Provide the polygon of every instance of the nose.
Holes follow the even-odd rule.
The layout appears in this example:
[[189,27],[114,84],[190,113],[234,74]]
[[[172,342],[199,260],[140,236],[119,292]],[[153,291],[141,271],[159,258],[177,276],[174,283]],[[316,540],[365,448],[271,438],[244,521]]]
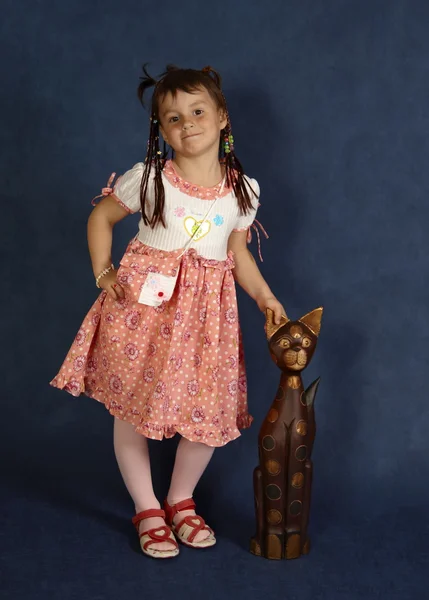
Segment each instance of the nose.
[[190,121],[185,121],[183,125],[183,130],[188,130],[188,129],[193,127],[193,123]]
[[298,353],[301,349],[301,347],[297,346],[293,349]]

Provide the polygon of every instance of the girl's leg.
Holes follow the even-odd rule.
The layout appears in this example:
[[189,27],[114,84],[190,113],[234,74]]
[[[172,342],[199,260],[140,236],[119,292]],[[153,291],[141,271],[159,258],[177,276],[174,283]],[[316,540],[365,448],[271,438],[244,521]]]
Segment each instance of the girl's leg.
[[[160,508],[160,504],[155,495],[153,490],[148,443],[144,436],[136,432],[130,423],[114,418],[114,449],[118,465],[125,484],[134,502],[136,513],[149,509]],[[140,533],[149,529],[165,526],[165,520],[159,517],[142,520],[139,526]],[[172,550],[172,544],[164,542],[150,546],[154,549],[163,550]]]
[[[214,448],[198,442],[192,442],[182,437],[179,443],[176,454],[175,463],[170,486],[167,498],[167,502],[171,505],[192,497],[195,488],[206,468],[214,452]],[[196,514],[194,510],[186,510],[177,514],[174,519],[175,525],[187,516]],[[208,531],[202,531],[197,534],[195,541],[201,541],[210,535]]]

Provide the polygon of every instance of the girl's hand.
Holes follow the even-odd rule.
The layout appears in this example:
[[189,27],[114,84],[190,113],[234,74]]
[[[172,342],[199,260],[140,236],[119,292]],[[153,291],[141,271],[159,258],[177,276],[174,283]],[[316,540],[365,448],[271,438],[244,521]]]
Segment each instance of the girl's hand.
[[117,300],[125,297],[125,293],[123,289],[117,281],[117,269],[113,269],[105,275],[99,279],[99,284],[100,288],[106,291],[110,297],[111,297],[115,300]]
[[265,314],[267,308],[271,309],[274,313],[274,320],[275,324],[280,324],[282,315],[287,316],[286,312],[284,308],[280,302],[273,296],[267,296],[269,297],[262,298],[257,300],[257,304],[259,309]]

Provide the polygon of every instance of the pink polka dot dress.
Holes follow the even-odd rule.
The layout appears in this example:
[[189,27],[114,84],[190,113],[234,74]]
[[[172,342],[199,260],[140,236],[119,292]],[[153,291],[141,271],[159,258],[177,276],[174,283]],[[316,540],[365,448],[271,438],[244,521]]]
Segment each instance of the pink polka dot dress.
[[[246,377],[234,279],[232,274],[234,255],[226,250],[229,234],[235,230],[246,230],[252,225],[257,211],[259,187],[255,179],[247,179],[255,194],[254,207],[249,215],[240,215],[233,191],[227,187],[205,188],[188,183],[178,176],[171,161],[167,161],[162,174],[165,193],[165,215],[167,227],[146,227],[140,219],[138,235],[128,246],[119,266],[118,281],[125,290],[125,298],[116,302],[103,290],[86,316],[58,373],[50,384],[75,396],[84,394],[104,404],[112,415],[133,425],[138,433],[152,439],[170,438],[178,433],[187,439],[219,447],[238,437],[241,429],[249,427],[253,418],[248,414]],[[172,296],[157,307],[139,303],[139,293],[150,272],[178,276]],[[131,213],[140,210],[140,186],[144,165],[140,162],[118,180],[112,196]],[[183,254],[182,249],[190,238],[197,222],[201,227]],[[215,201],[210,216],[204,219],[209,203]],[[148,203],[154,203],[149,193]]]

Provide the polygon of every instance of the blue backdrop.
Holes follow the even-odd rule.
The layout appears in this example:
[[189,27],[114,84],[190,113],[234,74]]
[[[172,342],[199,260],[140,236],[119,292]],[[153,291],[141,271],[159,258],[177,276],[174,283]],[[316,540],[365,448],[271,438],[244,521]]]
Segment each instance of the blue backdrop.
[[[2,463],[5,506],[2,512],[7,537],[4,591],[8,598],[117,598],[121,593],[153,595],[155,599],[201,591],[205,597],[257,598],[274,593],[294,598],[421,598],[425,581],[428,487],[428,412],[426,393],[429,288],[427,283],[429,244],[425,231],[428,217],[429,83],[429,4],[423,0],[323,0],[219,1],[215,3],[93,0],[21,2],[3,0],[0,43],[2,59],[1,127],[2,265]],[[275,393],[279,375],[266,350],[262,314],[243,292],[239,297],[249,377],[249,403],[256,423],[236,441],[217,451],[195,495],[220,540],[208,555],[190,551],[167,567],[141,557],[130,521],[133,508],[117,469],[112,446],[112,418],[101,404],[85,397],[74,398],[49,386],[96,294],[86,243],[86,224],[92,200],[113,170],[120,174],[145,157],[148,115],[138,103],[136,92],[141,64],[147,61],[153,74],[160,73],[168,62],[200,69],[209,63],[222,74],[238,153],[247,173],[261,183],[260,219],[271,236],[263,245],[262,272],[293,319],[321,305],[325,310],[318,350],[305,376],[305,383],[322,376],[316,403],[317,435],[313,454],[315,474],[310,530],[313,541],[312,554],[297,561],[277,563],[250,556],[247,543],[254,530],[252,472],[257,462],[257,432]],[[175,441],[151,444],[156,489],[163,496],[174,457]],[[115,228],[114,256],[117,260],[137,227],[136,217],[130,217]]]

